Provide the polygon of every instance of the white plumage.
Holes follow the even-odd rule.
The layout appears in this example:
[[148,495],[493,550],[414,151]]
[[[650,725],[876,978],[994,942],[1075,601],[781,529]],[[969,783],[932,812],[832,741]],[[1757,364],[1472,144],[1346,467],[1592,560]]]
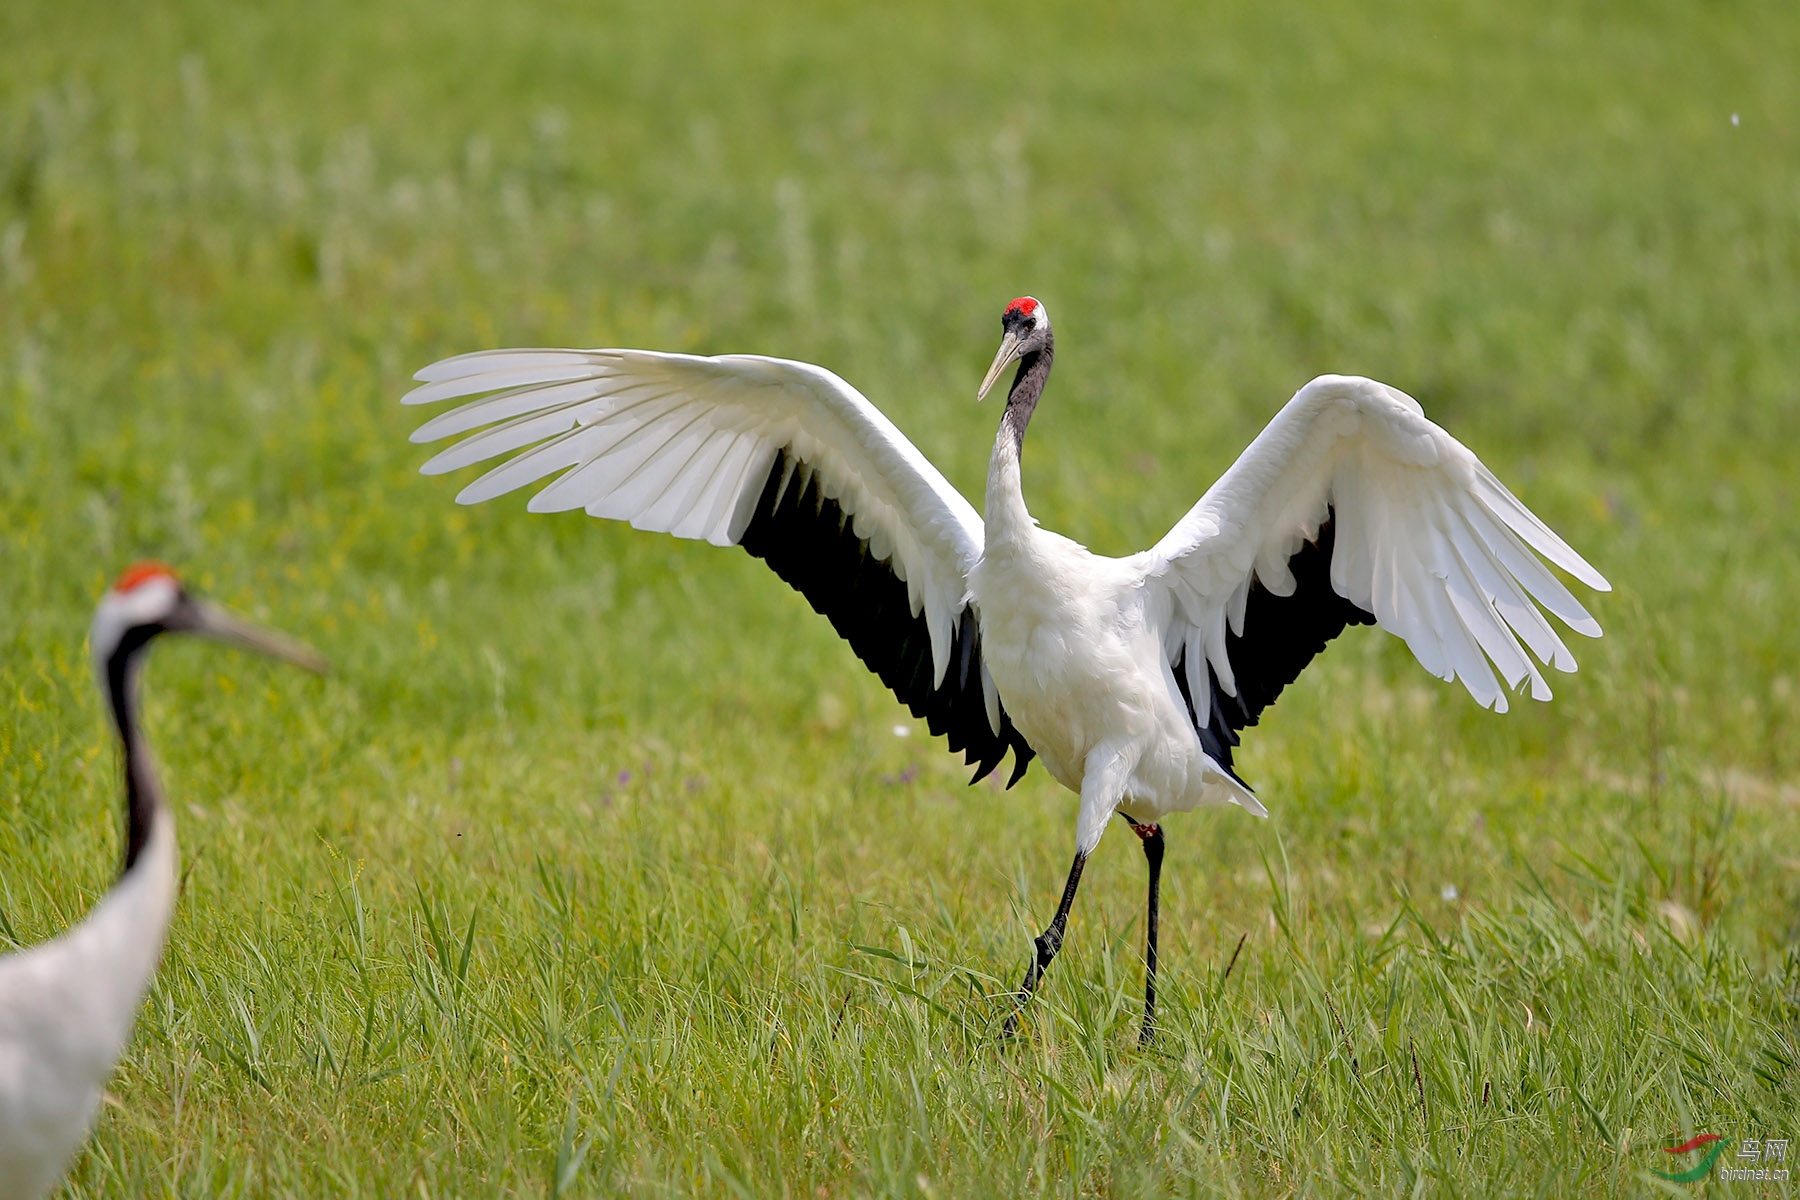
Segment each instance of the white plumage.
[[425,368],[407,404],[491,393],[426,422],[414,441],[468,435],[424,465],[433,474],[515,454],[463,489],[458,501],[473,504],[561,473],[529,502],[533,512],[578,508],[644,528],[748,548],[809,597],[898,695],[987,771],[1011,748],[1015,780],[1035,753],[1057,780],[1081,794],[1075,863],[1057,919],[1041,938],[1027,993],[1055,951],[1082,866],[1114,812],[1128,816],[1152,853],[1151,973],[1161,816],[1203,804],[1234,803],[1267,815],[1231,767],[1231,745],[1315,653],[1347,623],[1375,623],[1403,638],[1428,671],[1461,682],[1480,705],[1504,711],[1510,690],[1550,698],[1540,664],[1571,672],[1575,661],[1539,607],[1588,637],[1600,627],[1538,556],[1602,591],[1608,583],[1404,393],[1369,379],[1321,375],[1299,391],[1229,470],[1152,549],[1122,559],[1105,558],[1036,525],[1024,503],[1018,463],[1026,427],[1048,376],[1055,348],[1044,306],[1025,296],[1006,309],[1003,341],[981,393],[1012,363],[1019,364],[989,467],[985,522],[875,406],[833,373],[807,364],[742,354],[709,358],[635,350],[512,350],[463,355]]
[[76,927],[49,942],[0,958],[0,1200],[31,1200],[47,1194],[86,1135],[106,1082],[131,1035],[138,1008],[161,954],[175,898],[177,853],[173,822],[165,810],[158,813],[141,857]]
[[78,925],[51,941],[0,957],[0,1200],[35,1200],[50,1191],[85,1138],[106,1081],[130,1037],[140,1005],[161,955],[178,888],[175,828],[136,719],[136,681],[144,649],[156,635],[174,630],[200,633],[321,671],[324,664],[308,648],[257,628],[187,594],[170,571],[156,564],[142,564],[127,571],[97,607],[90,642],[102,689],[109,699],[124,749],[127,848],[125,866],[117,882]]
[[779,452],[788,449],[793,472],[818,479],[821,494],[842,506],[876,558],[891,561],[916,613],[926,612],[938,681],[945,670],[954,614],[966,599],[967,573],[982,550],[982,523],[972,507],[877,408],[836,375],[812,364],[747,355],[710,358],[636,350],[505,350],[461,355],[423,369],[404,403],[421,404],[503,388],[508,389],[439,415],[416,430],[411,440],[422,443],[492,425],[435,456],[421,468],[426,475],[443,473],[532,446],[462,489],[458,503],[479,503],[561,471],[566,473],[530,500],[533,513],[585,509],[590,515],[627,521],[636,528],[733,546],[741,537]]
[[1513,690],[1529,680],[1533,699],[1548,700],[1552,693],[1519,640],[1545,663],[1573,672],[1576,662],[1526,593],[1583,635],[1600,636],[1598,624],[1526,546],[1592,587],[1607,591],[1607,581],[1533,515],[1457,440],[1427,419],[1412,397],[1371,379],[1327,375],[1303,387],[1216,484],[1155,547],[1140,557],[1145,583],[1172,602],[1167,628],[1187,649],[1191,672],[1205,661],[1233,692],[1224,629],[1243,633],[1244,603],[1253,577],[1278,596],[1292,593],[1288,561],[1334,508],[1339,522],[1330,576],[1333,589],[1405,640],[1423,665],[1440,679],[1459,679],[1480,705],[1504,712],[1508,701],[1489,664]]

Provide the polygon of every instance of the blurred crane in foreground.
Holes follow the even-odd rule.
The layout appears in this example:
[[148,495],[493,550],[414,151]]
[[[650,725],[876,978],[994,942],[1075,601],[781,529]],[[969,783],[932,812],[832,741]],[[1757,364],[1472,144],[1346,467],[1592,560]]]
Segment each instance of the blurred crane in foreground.
[[160,633],[198,633],[323,672],[325,663],[306,646],[257,628],[187,592],[168,568],[146,562],[128,569],[99,603],[90,635],[93,658],[123,745],[126,829],[123,867],[117,881],[80,924],[46,943],[0,957],[0,1200],[36,1200],[50,1191],[85,1137],[107,1080],[130,1037],[138,1009],[161,955],[178,888],[176,835],[138,719],[137,682],[146,649]]
[[1012,751],[1014,783],[1034,756],[1079,799],[1074,860],[1054,919],[1039,937],[1017,999],[1027,1001],[1060,945],[1083,867],[1115,812],[1141,837],[1149,865],[1143,1041],[1153,1034],[1163,816],[1203,805],[1233,804],[1267,815],[1231,763],[1239,734],[1346,624],[1377,624],[1400,637],[1433,675],[1461,682],[1479,704],[1504,712],[1510,690],[1551,697],[1539,663],[1573,672],[1575,661],[1539,607],[1588,637],[1600,627],[1538,556],[1600,591],[1608,582],[1528,510],[1466,449],[1402,392],[1367,378],[1322,375],[1301,389],[1219,480],[1154,548],[1123,558],[1105,558],[1036,525],[1023,500],[1020,465],[1024,435],[1051,370],[1055,344],[1045,306],[1022,296],[1004,309],[1001,344],[977,397],[1017,363],[988,470],[985,521],[877,408],[833,372],[805,363],[748,355],[704,357],[639,350],[497,350],[452,357],[419,371],[409,405],[480,395],[418,428],[415,443],[468,434],[422,467],[432,475],[511,455],[460,492],[459,503],[477,503],[561,473],[529,501],[532,512],[578,509],[645,529],[746,548],[802,593],[910,709],[986,775]]

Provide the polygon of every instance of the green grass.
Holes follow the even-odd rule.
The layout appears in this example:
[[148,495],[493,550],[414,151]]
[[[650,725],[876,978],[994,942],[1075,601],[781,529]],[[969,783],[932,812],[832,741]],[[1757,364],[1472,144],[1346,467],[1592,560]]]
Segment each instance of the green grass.
[[[122,5],[14,0],[0,22],[0,935],[29,944],[74,922],[108,884],[117,855],[116,764],[83,646],[90,605],[119,565],[156,554],[215,596],[316,642],[340,667],[323,683],[195,644],[159,650],[146,696],[180,825],[187,882],[162,972],[67,1196],[1651,1194],[1669,1132],[1800,1138],[1800,652],[1794,507],[1800,487],[1800,20],[1791,4],[1315,4],[906,6]],[[971,403],[1006,298],[1030,290],[1055,310],[1063,354],[1027,451],[1027,492],[1044,523],[1115,554],[1158,537],[1300,383],[1324,370],[1373,374],[1413,393],[1618,585],[1554,703],[1495,717],[1424,674],[1392,638],[1352,630],[1282,697],[1239,758],[1273,814],[1202,813],[1168,824],[1163,1037],[1138,1051],[1142,863],[1133,838],[1103,842],[1024,1040],[994,1034],[1068,861],[1075,801],[1036,770],[1017,790],[970,789],[820,620],[749,557],[503,503],[459,511],[452,481],[422,479],[397,397],[418,365],[489,344],[611,344],[778,353],[827,363],[876,399],[965,492],[978,497],[996,412]]]

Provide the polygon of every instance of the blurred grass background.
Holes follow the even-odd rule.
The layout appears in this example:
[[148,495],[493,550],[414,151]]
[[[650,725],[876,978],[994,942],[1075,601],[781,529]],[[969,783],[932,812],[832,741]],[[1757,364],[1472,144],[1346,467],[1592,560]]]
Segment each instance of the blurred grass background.
[[[341,667],[322,684],[195,645],[160,650],[146,692],[182,834],[187,883],[163,972],[67,1195],[920,1195],[1640,1194],[1667,1133],[1795,1134],[1800,896],[1796,495],[1800,284],[1800,17],[1789,4],[1226,5],[233,4],[14,0],[0,17],[0,936],[30,944],[79,918],[116,869],[116,765],[82,641],[94,597],[130,558],[162,556],[210,593],[313,640]],[[1607,631],[1551,704],[1486,715],[1372,630],[1337,641],[1248,738],[1240,762],[1274,817],[1212,812],[1172,821],[1164,907],[1165,1037],[1135,1050],[1143,866],[1129,839],[1102,844],[1026,1043],[1002,1047],[992,1034],[1066,865],[1075,804],[1038,770],[1014,792],[972,789],[811,611],[748,557],[503,502],[459,511],[448,481],[421,479],[398,396],[424,362],[485,345],[611,345],[772,353],[825,363],[874,398],[967,495],[979,497],[996,412],[971,403],[1007,298],[1030,291],[1055,310],[1062,354],[1026,458],[1028,496],[1043,522],[1110,554],[1154,541],[1303,381],[1324,370],[1369,374],[1408,390],[1616,583],[1594,606]]]

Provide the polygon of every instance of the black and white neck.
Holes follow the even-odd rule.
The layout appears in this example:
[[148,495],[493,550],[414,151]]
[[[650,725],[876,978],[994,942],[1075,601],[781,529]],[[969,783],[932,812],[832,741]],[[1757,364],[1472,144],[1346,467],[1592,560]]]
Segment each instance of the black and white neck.
[[150,838],[156,817],[165,804],[150,754],[137,720],[137,679],[140,672],[143,652],[153,634],[138,628],[105,663],[107,691],[123,748],[126,789],[126,819],[124,853],[121,873],[129,872],[139,859]]
[[1032,297],[1020,297],[1009,304],[1002,317],[1003,340],[978,394],[984,396],[1008,366],[1017,363],[990,462],[986,502],[986,521],[990,544],[1022,533],[1033,525],[1023,499],[1020,461],[1025,433],[1048,379],[1054,358],[1054,339],[1046,307]]
[[149,565],[127,573],[101,603],[90,636],[96,666],[122,744],[125,781],[125,836],[121,876],[137,865],[162,822],[166,806],[151,754],[138,719],[138,683],[147,649],[154,639],[169,629],[168,618],[186,603],[178,581],[164,569]]
[[1015,458],[1021,455],[1026,430],[1048,379],[1054,358],[1054,337],[1046,321],[1040,346],[1022,355],[1008,397],[1001,424],[1002,434],[1010,439],[1012,452]]

